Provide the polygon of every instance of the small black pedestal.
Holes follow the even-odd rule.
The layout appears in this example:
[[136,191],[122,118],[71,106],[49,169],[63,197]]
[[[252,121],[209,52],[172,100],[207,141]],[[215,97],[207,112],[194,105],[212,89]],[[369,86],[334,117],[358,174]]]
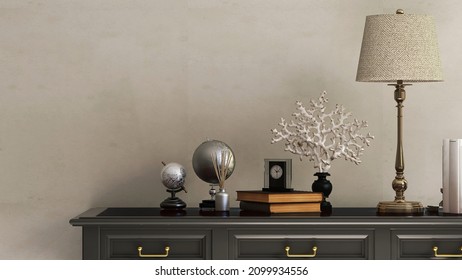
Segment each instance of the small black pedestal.
[[214,211],[215,209],[215,200],[210,199],[208,200],[203,200],[199,205],[201,211]]
[[332,207],[331,203],[327,201],[323,201],[321,204],[321,212],[324,214],[331,214],[332,212]]
[[177,197],[170,197],[166,199],[160,204],[161,208],[166,209],[182,209],[186,207],[186,203],[179,198]]
[[184,190],[184,188],[176,190],[167,190],[167,192],[170,192],[171,196],[165,199],[160,205],[160,207],[166,210],[180,210],[185,208],[186,207],[186,203],[175,195],[178,191]]

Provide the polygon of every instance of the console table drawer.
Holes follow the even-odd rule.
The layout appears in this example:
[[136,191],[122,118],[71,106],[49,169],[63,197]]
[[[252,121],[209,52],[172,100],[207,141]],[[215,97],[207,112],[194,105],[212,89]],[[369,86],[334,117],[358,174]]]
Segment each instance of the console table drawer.
[[[393,231],[392,238],[392,258],[395,259],[446,259],[444,258],[453,259],[462,258],[462,253],[461,249],[462,245],[462,230],[458,231],[450,230],[441,231],[441,230],[436,231],[431,229],[423,229],[420,231]],[[435,251],[435,247],[438,249]]]
[[230,240],[230,259],[299,259],[303,258],[310,259],[373,259],[373,231],[352,231],[344,230],[331,232],[327,231],[312,231],[308,232],[304,231],[290,231],[290,233],[275,232],[258,234],[243,232],[232,232]]
[[157,260],[164,259],[211,259],[211,235],[209,231],[185,229],[181,230],[177,229],[173,231],[151,230],[144,230],[138,229],[129,231],[121,230],[116,230],[104,231],[102,235],[101,250],[102,259],[153,259]]

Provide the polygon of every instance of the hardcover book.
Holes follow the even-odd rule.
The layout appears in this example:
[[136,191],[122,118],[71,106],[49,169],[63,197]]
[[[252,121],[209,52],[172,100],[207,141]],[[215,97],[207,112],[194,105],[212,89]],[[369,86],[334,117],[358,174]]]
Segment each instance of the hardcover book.
[[237,191],[237,200],[240,201],[256,202],[269,203],[283,203],[306,202],[321,202],[323,198],[323,194],[319,192],[299,191],[294,190],[290,192],[280,192],[258,191]]
[[271,213],[295,213],[310,212],[312,213],[317,212],[321,212],[321,202],[308,202],[286,203],[266,203],[256,202],[240,201],[240,209],[246,211],[258,212]]

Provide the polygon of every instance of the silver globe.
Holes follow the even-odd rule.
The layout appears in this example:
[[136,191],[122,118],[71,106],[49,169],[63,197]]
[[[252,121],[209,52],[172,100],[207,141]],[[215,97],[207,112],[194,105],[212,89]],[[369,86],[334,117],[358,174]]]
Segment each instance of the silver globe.
[[184,186],[186,174],[185,168],[181,165],[177,163],[174,162],[166,164],[162,169],[161,172],[161,180],[163,185],[168,189],[173,191],[177,191],[181,190]]
[[217,177],[215,171],[212,159],[212,155],[217,155],[217,165],[220,166],[222,161],[221,155],[223,150],[225,152],[229,152],[232,154],[232,158],[227,170],[226,179],[230,177],[234,171],[235,165],[235,159],[234,154],[230,147],[222,141],[214,140],[208,140],[199,145],[195,152],[194,151],[192,162],[194,171],[199,178],[204,181],[210,184],[218,184],[219,182]]

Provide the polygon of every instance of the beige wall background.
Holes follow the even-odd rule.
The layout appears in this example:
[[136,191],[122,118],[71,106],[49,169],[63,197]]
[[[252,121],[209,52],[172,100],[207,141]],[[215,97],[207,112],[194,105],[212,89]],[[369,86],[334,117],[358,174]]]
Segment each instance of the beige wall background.
[[445,78],[445,83],[416,84],[409,88],[405,108],[405,144],[406,176],[409,182],[408,199],[435,205],[441,200],[441,147],[443,138],[462,138],[462,102],[460,68],[462,61],[462,2],[454,0],[387,1],[355,0],[349,1],[279,0],[67,0],[0,0],[0,259],[81,259],[81,229],[72,227],[67,221],[91,207],[122,206],[158,207],[167,194],[159,179],[161,161],[182,163],[186,168],[188,193],[179,195],[192,207],[208,197],[208,186],[194,174],[191,161],[194,149],[207,138],[223,140],[233,148],[237,161],[235,172],[226,184],[235,206],[235,191],[263,187],[264,158],[293,158],[293,187],[308,191],[314,178],[312,163],[285,152],[282,144],[270,145],[270,129],[276,127],[280,117],[290,118],[297,99],[306,102],[327,90],[331,108],[341,103],[358,118],[369,122],[368,129],[376,138],[366,151],[359,166],[340,160],[334,161],[330,172],[334,189],[330,199],[334,206],[376,206],[378,201],[393,199],[392,184],[396,141],[396,112],[392,88],[382,84],[356,83],[355,78],[365,18],[369,14],[394,13],[397,8],[403,8],[406,12],[431,14],[435,17]]

